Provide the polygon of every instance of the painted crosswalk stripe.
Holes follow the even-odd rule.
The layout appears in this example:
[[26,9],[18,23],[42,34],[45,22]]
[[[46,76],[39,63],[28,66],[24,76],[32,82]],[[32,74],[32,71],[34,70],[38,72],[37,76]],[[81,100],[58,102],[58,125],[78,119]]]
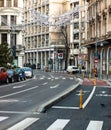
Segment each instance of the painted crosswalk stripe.
[[11,127],[6,130],[23,130],[38,120],[40,119],[38,118],[27,118],[25,119]]
[[90,122],[86,130],[102,130],[103,122],[104,121],[90,121]]
[[47,130],[62,130],[67,124],[70,120],[68,119],[58,119],[50,126],[49,127]]
[[4,120],[10,118],[8,117],[0,116],[0,122]]

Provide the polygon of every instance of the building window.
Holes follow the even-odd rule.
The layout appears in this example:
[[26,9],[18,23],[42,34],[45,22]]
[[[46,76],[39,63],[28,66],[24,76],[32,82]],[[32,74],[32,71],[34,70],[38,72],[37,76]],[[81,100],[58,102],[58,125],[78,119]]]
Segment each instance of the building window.
[[3,33],[2,35],[1,33],[1,43],[7,43],[7,34]]
[[2,15],[1,18],[1,26],[7,26],[7,15]]
[[74,34],[74,40],[78,40],[79,38],[79,33],[75,33],[77,34]]
[[0,7],[4,7],[4,0],[0,0]]
[[77,22],[78,23],[74,23],[74,29],[79,29],[79,23]]
[[14,0],[14,7],[18,7],[18,0]]
[[11,0],[7,0],[7,7],[11,7]]
[[16,25],[16,16],[11,16],[11,25]]

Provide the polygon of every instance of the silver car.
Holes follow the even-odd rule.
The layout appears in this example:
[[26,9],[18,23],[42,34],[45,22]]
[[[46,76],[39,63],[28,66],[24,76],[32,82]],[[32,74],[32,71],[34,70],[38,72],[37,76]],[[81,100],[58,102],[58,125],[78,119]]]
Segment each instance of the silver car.
[[72,74],[80,72],[79,71],[79,70],[77,66],[68,66],[67,71],[67,73],[72,73]]
[[32,68],[28,67],[23,67],[26,77],[27,78],[32,78],[33,76],[33,72]]

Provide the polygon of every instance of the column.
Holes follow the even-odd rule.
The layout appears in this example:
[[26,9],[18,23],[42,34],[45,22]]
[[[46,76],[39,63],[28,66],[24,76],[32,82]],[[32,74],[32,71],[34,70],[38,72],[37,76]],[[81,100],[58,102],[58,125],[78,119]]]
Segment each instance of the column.
[[10,42],[10,33],[8,33],[7,36],[7,42],[9,45],[9,47],[11,47]]
[[37,70],[38,58],[38,52],[36,52],[36,68]]
[[47,52],[45,52],[45,66],[47,66],[47,59],[46,61],[47,57]]
[[43,69],[43,55],[41,51],[41,69]]
[[8,15],[7,18],[7,22],[9,27],[11,25],[10,22],[10,17],[12,16]]
[[11,7],[14,7],[14,0],[11,0]]
[[0,45],[1,43],[1,33],[0,35]]
[[1,15],[0,17],[0,27],[1,25]]
[[8,6],[7,5],[7,0],[4,0],[4,7]]

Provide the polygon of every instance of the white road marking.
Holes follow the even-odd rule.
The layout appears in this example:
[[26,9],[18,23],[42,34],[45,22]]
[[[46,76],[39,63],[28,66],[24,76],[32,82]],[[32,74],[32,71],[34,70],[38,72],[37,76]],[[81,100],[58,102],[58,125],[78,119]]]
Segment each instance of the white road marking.
[[104,121],[90,121],[90,122],[86,130],[102,130],[103,122]]
[[41,80],[45,78],[46,77],[42,77],[40,78]]
[[31,88],[30,88],[20,91],[13,93],[2,96],[0,96],[0,99],[3,98],[11,96],[22,93],[28,91],[38,88],[38,86],[36,86]]
[[8,100],[0,100],[0,103],[13,102],[19,102],[19,100],[10,99]]
[[78,107],[74,107],[62,106],[52,106],[52,108],[56,108],[63,109],[74,109],[72,110],[77,109],[81,109]]
[[55,79],[60,79],[57,77],[55,77]]
[[25,119],[11,127],[6,130],[23,130],[38,120],[40,119],[38,118],[27,118]]
[[13,114],[41,114],[38,112],[28,112],[16,111],[0,111],[0,113],[4,113]]
[[73,80],[75,78],[70,78],[70,80]]
[[107,92],[105,91],[101,91],[102,94],[105,94]]
[[22,85],[18,86],[14,86],[13,88],[20,88],[25,86],[27,85]]
[[92,97],[95,91],[96,87],[95,85],[92,91],[86,101],[84,102],[83,107],[84,108],[85,108],[87,104],[88,104]]
[[47,82],[45,83],[41,84],[44,85],[48,84],[48,82]]
[[64,76],[62,79],[66,79]]
[[67,124],[70,120],[68,119],[58,119],[46,130],[63,130],[63,129]]
[[9,118],[9,117],[0,116],[0,122]]
[[59,87],[59,84],[58,84],[54,86],[50,86],[51,89]]
[[111,95],[105,94],[96,94],[96,96],[101,96],[108,97],[109,96],[110,98]]

